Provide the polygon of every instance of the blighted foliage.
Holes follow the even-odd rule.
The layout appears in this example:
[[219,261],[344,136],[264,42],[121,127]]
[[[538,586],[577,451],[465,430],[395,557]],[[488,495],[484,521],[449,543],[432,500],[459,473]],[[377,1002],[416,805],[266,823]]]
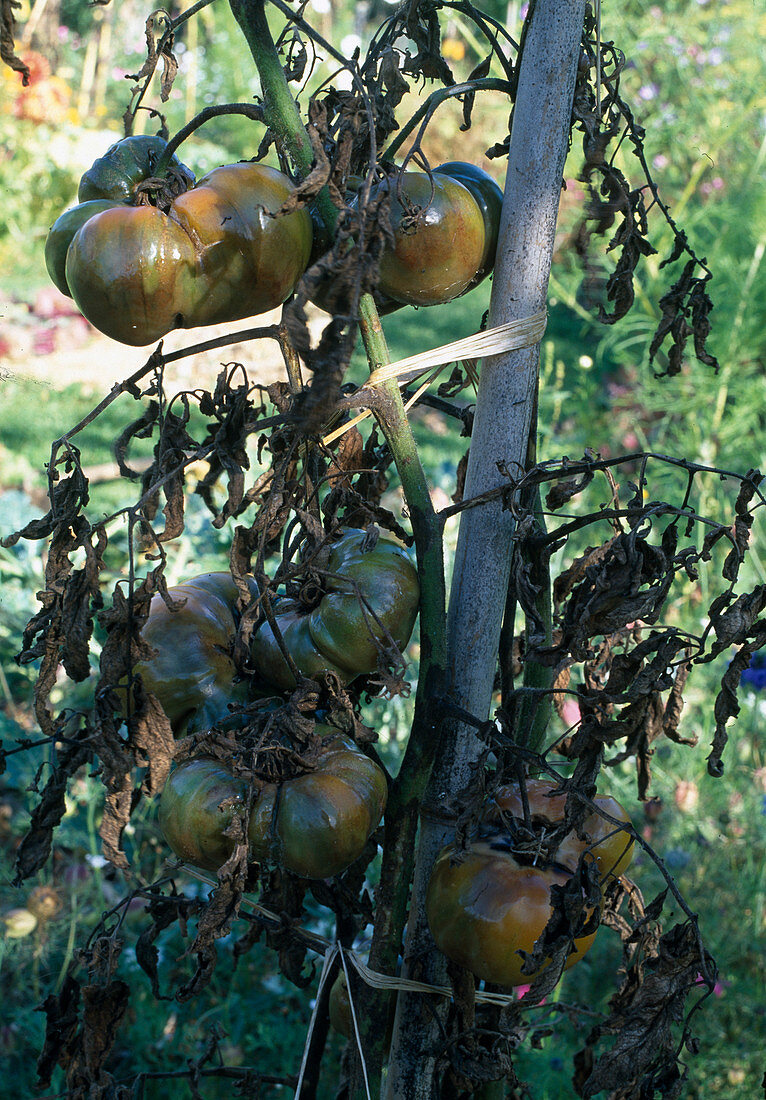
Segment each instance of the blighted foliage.
[[[53,448],[48,469],[50,511],[10,539],[48,540],[42,607],[24,630],[20,661],[39,662],[35,712],[53,761],[18,854],[18,882],[45,867],[70,783],[86,768],[94,769],[105,790],[100,832],[105,856],[124,872],[130,891],[77,955],[59,992],[46,1000],[47,1035],[38,1068],[43,1088],[59,1065],[71,1096],[140,1096],[140,1071],[128,1087],[112,1081],[108,1056],[129,1004],[130,989],[117,974],[120,952],[133,949],[155,996],[186,1001],[202,992],[215,970],[218,940],[247,922],[233,949],[239,959],[261,938],[276,952],[283,973],[298,987],[312,981],[317,938],[305,930],[307,892],[334,914],[340,941],[348,945],[376,916],[364,874],[378,847],[374,837],[358,862],[331,882],[309,883],[277,868],[251,866],[240,817],[231,824],[232,852],[205,899],[178,894],[179,869],[156,883],[138,882],[124,845],[126,827],[147,798],[158,795],[174,762],[202,754],[225,762],[256,785],[305,770],[316,712],[369,747],[376,737],[359,716],[366,696],[408,691],[404,662],[382,660],[377,674],[343,687],[332,675],[300,681],[290,698],[252,699],[215,728],[177,739],[159,702],[132,673],[149,654],[140,633],[155,594],[168,600],[166,548],[184,534],[191,468],[207,467],[194,486],[219,528],[232,528],[229,566],[241,594],[234,660],[241,677],[255,683],[247,641],[265,619],[278,634],[271,600],[278,586],[308,603],[320,589],[328,538],[341,527],[383,529],[412,542],[385,499],[392,454],[377,431],[350,430],[330,447],[321,436],[357,407],[342,383],[356,337],[360,296],[376,289],[379,256],[390,235],[385,202],[370,191],[397,139],[397,109],[411,81],[434,80],[463,100],[465,126],[494,56],[512,95],[516,70],[504,28],[466,2],[399,6],[374,38],[364,59],[334,58],[352,73],[350,91],[323,86],[306,107],[316,167],[297,190],[296,202],[310,202],[326,186],[338,215],[336,231],[303,280],[280,325],[248,334],[279,341],[290,381],[262,388],[236,364],[222,371],[213,389],[166,395],[162,349]],[[684,687],[694,668],[734,649],[716,700],[709,771],[722,775],[727,723],[738,711],[737,688],[753,654],[766,644],[766,586],[743,592],[739,586],[755,511],[764,503],[759,472],[726,475],[736,487],[727,519],[698,515],[688,505],[692,481],[725,473],[690,462],[642,454],[607,460],[590,454],[534,466],[520,478],[511,470],[501,495],[517,517],[517,532],[498,681],[502,703],[491,726],[471,715],[500,769],[482,767],[455,809],[459,835],[467,837],[493,784],[526,764],[548,775],[569,794],[565,822],[547,841],[551,849],[590,812],[600,769],[635,760],[639,799],[650,791],[652,754],[661,738],[694,745],[680,727]],[[610,891],[600,921],[621,935],[625,976],[606,1017],[595,1023],[575,1069],[578,1096],[608,1090],[614,1100],[679,1095],[679,1042],[687,1040],[686,994],[716,974],[693,915],[674,892],[685,919],[664,932],[660,925],[664,894],[645,907],[638,890],[624,879]],[[524,998],[501,1009],[475,1006],[473,979],[453,971],[455,996],[442,1058],[443,1095],[465,1095],[501,1075],[514,1082],[513,1051],[522,1041],[539,1042],[569,1006],[539,1007],[558,982],[573,936],[592,930],[599,908],[592,868],[583,862],[566,886],[555,888],[552,919],[526,963],[530,974],[550,958]],[[636,263],[650,252],[644,191],[630,186],[605,153],[624,126],[644,168],[640,129],[619,94],[620,54],[610,44],[602,47],[601,100],[594,89],[594,25],[587,22],[573,121],[583,131],[592,223],[579,239],[614,231],[610,247],[620,251],[601,319],[611,323],[631,307]],[[123,393],[140,405],[114,444],[121,476],[136,483],[136,502],[112,516],[88,519],[89,487],[73,437]],[[663,314],[651,355],[671,336],[668,373],[678,370],[688,337],[707,364],[708,275],[678,230],[669,263],[688,257],[682,274],[661,301]],[[460,90],[441,51],[438,14],[451,8],[473,19],[488,43],[471,87]],[[673,622],[673,608],[696,583],[700,569],[721,575],[702,632],[694,637]],[[130,112],[133,119],[156,65],[164,63],[166,92],[175,73],[171,38],[147,24],[148,55]],[[530,724],[546,727],[552,706],[563,716],[567,698],[577,702],[580,718],[567,733],[533,752],[524,739]],[[282,42],[289,79],[301,79],[317,34],[291,12],[294,31]],[[472,410],[451,403],[475,373],[475,364],[461,364],[429,404],[471,429]],[[173,987],[162,967],[157,942],[175,924],[189,940],[184,980]],[[92,681],[92,706],[79,713],[57,708],[51,697],[60,665],[72,682]],[[306,304],[325,280],[332,284],[332,317],[315,347],[306,324]],[[127,573],[105,592],[110,531],[121,518],[128,535]],[[651,498],[652,465],[671,463],[688,479],[676,502]],[[147,926],[133,945],[120,935],[123,908],[136,898],[146,901]],[[153,441],[152,463],[142,474],[131,465],[131,449],[140,439]],[[465,500],[460,464],[454,500],[441,519],[483,501]],[[347,202],[347,184],[354,174],[366,178],[358,204]],[[415,156],[439,96],[425,112],[408,155]],[[255,1070],[238,1075],[253,1090],[267,1081]],[[430,700],[435,714],[449,714],[451,699]],[[91,662],[94,633],[102,641],[98,671]],[[254,577],[260,594],[252,600],[245,577]],[[267,132],[260,154],[276,140]],[[633,839],[656,859],[644,838]]]

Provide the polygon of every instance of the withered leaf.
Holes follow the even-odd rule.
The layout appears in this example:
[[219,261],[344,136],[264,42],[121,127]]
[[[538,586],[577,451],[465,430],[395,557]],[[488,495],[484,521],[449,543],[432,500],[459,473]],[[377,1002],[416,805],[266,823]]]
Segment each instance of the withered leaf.
[[15,52],[14,34],[15,26],[15,18],[14,9],[19,9],[21,5],[20,0],[0,0],[0,59],[13,70],[20,73],[22,86],[27,87],[30,81],[30,69],[18,56]]

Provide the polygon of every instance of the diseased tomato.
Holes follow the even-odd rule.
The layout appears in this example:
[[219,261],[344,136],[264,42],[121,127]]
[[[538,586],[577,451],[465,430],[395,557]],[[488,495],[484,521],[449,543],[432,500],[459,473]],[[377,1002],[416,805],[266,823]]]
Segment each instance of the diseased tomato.
[[[531,952],[552,914],[551,886],[566,884],[577,869],[580,858],[596,860],[602,890],[613,877],[623,874],[632,857],[634,845],[631,835],[595,813],[586,817],[579,836],[573,831],[565,836],[550,859],[546,858],[542,844],[539,851],[524,850],[514,840],[516,829],[524,820],[522,796],[517,784],[500,787],[485,809],[477,838],[463,850],[449,844],[437,857],[427,891],[426,914],[435,942],[444,954],[482,979],[509,986],[529,983],[536,975],[522,973],[523,958],[518,951]],[[563,821],[567,795],[557,792],[549,780],[527,779],[525,785],[531,828],[543,839]],[[609,796],[596,796],[594,804],[622,824],[630,826],[630,818],[618,801]],[[566,969],[584,956],[595,938],[595,932],[579,935],[576,930]]]
[[[171,611],[159,594],[152,598],[149,617],[142,630],[142,638],[155,652],[150,659],[137,662],[133,671],[141,675],[144,686],[158,698],[176,734],[206,730],[229,714],[229,703],[245,701],[248,688],[246,681],[238,682],[232,655],[238,623],[236,608],[239,593],[230,573],[206,573],[167,590],[174,604],[183,600],[183,605]],[[257,591],[254,580],[251,587],[254,596]]]
[[482,281],[493,269],[497,247],[503,199],[503,193],[494,179],[480,167],[470,163],[454,161],[445,163],[434,169],[435,174],[445,175],[463,184],[469,191],[481,210],[485,232],[485,242],[483,256],[478,270],[467,290],[471,289]]
[[[279,784],[263,784],[254,791],[247,831],[251,859],[275,863],[304,878],[322,879],[337,875],[357,859],[381,818],[386,803],[387,787],[384,773],[375,762],[358,750],[354,743],[328,727],[318,727],[323,740],[310,763],[314,769]],[[159,822],[168,843],[180,858],[210,870],[217,870],[233,851],[233,840],[225,834],[235,813],[244,812],[248,784],[219,762],[204,757],[182,763],[170,774],[160,801]]]
[[[91,200],[111,200],[123,204],[134,202],[137,187],[147,179],[154,176],[154,170],[167,145],[162,137],[147,135],[135,135],[120,140],[111,146],[103,156],[97,159],[81,178],[78,191],[78,199],[81,204]],[[171,169],[190,186],[195,178],[189,169],[174,156],[170,160]]]
[[394,301],[414,305],[432,305],[446,302],[464,293],[473,283],[485,259],[486,247],[485,225],[481,210],[469,189],[456,179],[434,173],[430,179],[425,173],[405,172],[381,185],[391,190],[390,220],[394,236],[393,246],[385,248],[380,265],[379,291]]
[[74,236],[83,225],[96,214],[121,205],[110,198],[85,201],[68,210],[59,217],[51,228],[46,239],[45,250],[45,262],[48,273],[55,286],[68,297],[72,296],[67,282],[65,269],[67,252]]
[[[509,987],[528,983],[537,975],[522,973],[523,958],[518,951],[531,952],[552,914],[550,889],[553,884],[564,884],[568,877],[564,872],[519,864],[508,851],[494,849],[489,841],[476,841],[461,852],[451,845],[442,850],[434,865],[426,895],[426,915],[436,946],[449,958],[468,969],[478,978]],[[565,967],[569,968],[585,954],[596,938],[594,933],[576,937]]]
[[249,836],[253,857],[257,860],[270,860],[305,878],[327,878],[338,874],[357,859],[381,818],[387,800],[387,787],[384,774],[375,762],[359,751],[350,739],[328,733],[314,770],[278,785],[271,783],[262,789],[253,808],[249,825]]
[[[408,555],[397,543],[382,537],[368,550],[365,531],[350,529],[333,546],[326,566],[325,593],[310,611],[294,600],[282,599],[275,604],[276,620],[290,654],[303,675],[310,677],[329,669],[346,682],[361,674],[375,672],[382,648],[390,645],[387,633],[401,650],[409,640],[417,614],[419,595],[417,572]],[[289,690],[296,684],[268,623],[264,622],[251,641],[251,655],[259,676],[282,690]]]
[[155,137],[149,145],[127,145],[136,138],[117,144],[83,176],[80,188],[81,205],[65,213],[54,225],[46,251],[51,276],[62,291],[71,295],[84,316],[102,332],[133,347],[152,343],[173,329],[228,322],[276,308],[291,294],[308,264],[312,236],[311,217],[305,208],[280,217],[273,216],[294,191],[291,181],[276,169],[250,162],[224,166],[214,170],[189,189],[176,192],[194,180],[177,160],[171,167],[173,186],[164,208],[139,202],[138,192],[165,145]]
[[198,758],[183,763],[172,771],[164,787],[159,806],[159,824],[168,844],[179,858],[205,870],[217,871],[233,852],[233,840],[225,834],[236,814],[246,812],[246,784],[233,776],[231,771],[217,761],[207,758]]
[[[591,853],[596,860],[602,880],[606,881],[608,876],[619,877],[628,867],[633,857],[634,845],[632,837],[596,813],[588,815],[583,823],[581,838],[572,832],[565,837],[556,852],[556,861],[574,871],[581,852]],[[534,824],[541,826],[556,826],[563,818],[567,794],[557,791],[548,779],[527,779],[525,785],[530,813]],[[523,820],[524,815],[521,794],[517,784],[498,788],[485,816],[486,823],[501,822],[504,818],[513,817]],[[595,805],[617,821],[630,826],[630,817],[620,803],[612,796],[597,796],[593,800]]]
[[[347,982],[345,972],[341,969],[333,983],[330,991],[328,1008],[331,1026],[340,1034],[349,1040],[354,1038],[353,1020]],[[393,1031],[396,1001],[394,997],[388,994],[389,1002],[389,1009],[383,1045],[384,1050],[390,1048]],[[377,989],[376,994],[380,996],[387,996],[386,991]],[[359,1007],[355,1002],[355,1009],[359,1023]]]

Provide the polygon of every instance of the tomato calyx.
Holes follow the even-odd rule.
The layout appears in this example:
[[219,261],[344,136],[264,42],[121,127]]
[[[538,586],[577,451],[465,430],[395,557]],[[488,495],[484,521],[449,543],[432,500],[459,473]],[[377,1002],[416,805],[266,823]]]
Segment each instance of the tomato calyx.
[[169,212],[174,200],[194,187],[195,179],[193,174],[181,163],[169,165],[162,176],[150,175],[137,184],[134,189],[134,206],[150,205],[156,207],[165,213]]

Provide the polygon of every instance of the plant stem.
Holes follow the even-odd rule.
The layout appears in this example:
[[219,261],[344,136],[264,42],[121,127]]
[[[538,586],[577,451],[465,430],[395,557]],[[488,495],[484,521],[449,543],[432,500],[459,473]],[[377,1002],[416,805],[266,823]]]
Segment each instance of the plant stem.
[[[412,867],[418,805],[424,792],[436,746],[435,727],[429,705],[434,683],[442,684],[446,668],[446,625],[442,527],[434,509],[412,431],[396,380],[378,387],[378,402],[373,412],[393,455],[409,511],[414,535],[421,587],[420,623],[421,659],[415,719],[402,767],[392,787],[386,818],[384,851],[371,965],[394,971],[402,939]],[[263,0],[230,0],[232,11],[248,43],[261,79],[264,120],[302,177],[311,171],[315,155],[296,103],[292,95],[267,22]],[[373,296],[366,294],[360,299],[360,328],[371,369],[391,361]],[[365,1038],[370,1040],[369,1055],[370,1081],[374,1095],[378,1095],[385,1020],[385,999],[376,997],[366,1021]],[[329,231],[334,231],[338,213],[325,187],[317,199],[317,208]]]

